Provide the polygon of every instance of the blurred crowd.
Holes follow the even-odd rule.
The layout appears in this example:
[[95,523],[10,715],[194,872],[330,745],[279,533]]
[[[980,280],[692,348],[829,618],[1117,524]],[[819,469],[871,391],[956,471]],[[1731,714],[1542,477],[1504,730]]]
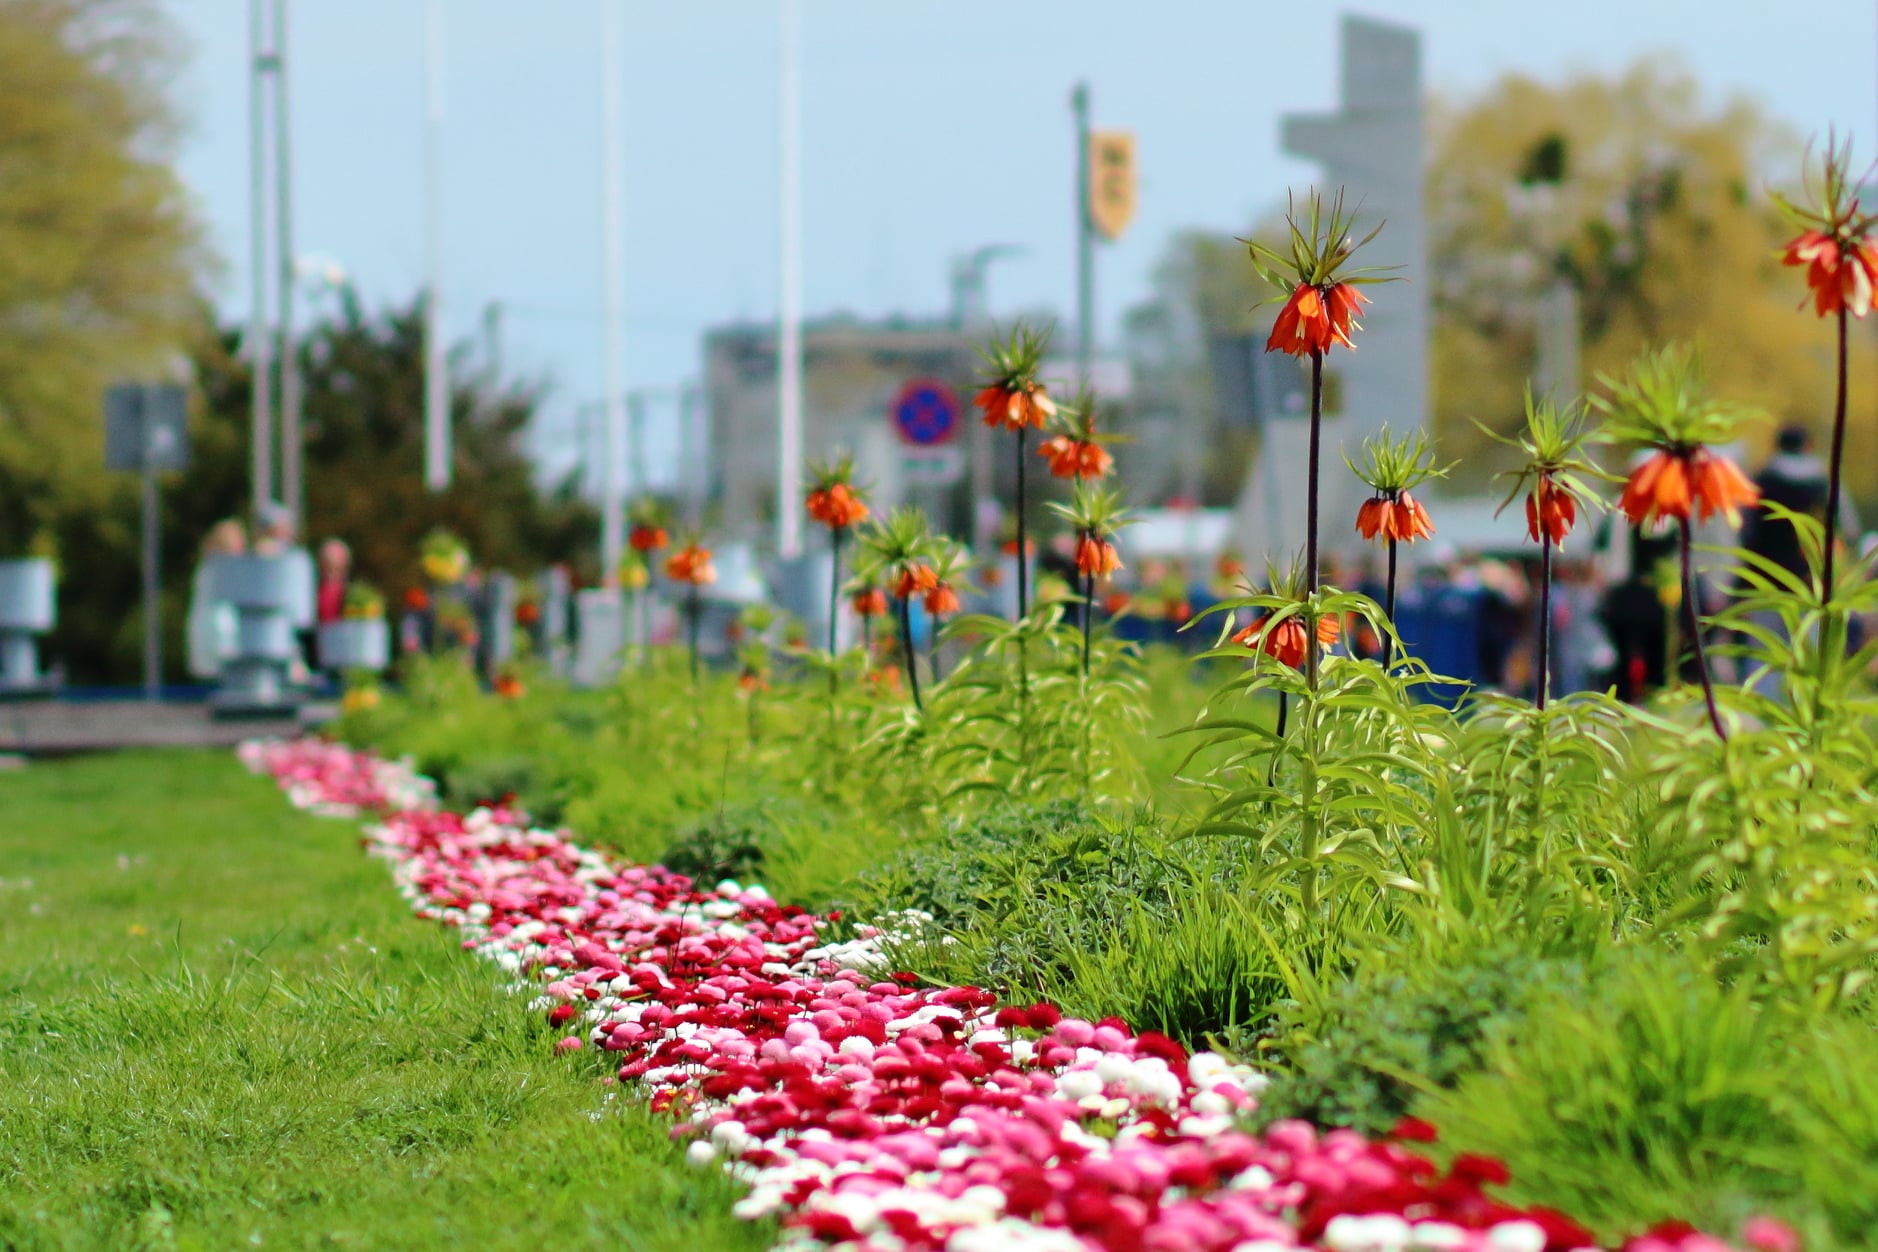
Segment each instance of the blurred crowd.
[[[1693,620],[1681,597],[1675,532],[1645,533],[1607,515],[1585,545],[1576,538],[1553,557],[1551,693],[1609,689],[1632,703],[1646,698],[1671,677],[1694,678]],[[1430,691],[1431,698],[1452,702],[1471,685],[1530,697],[1536,690],[1539,559],[1533,544],[1511,553],[1466,553],[1438,542],[1404,550],[1395,622],[1408,654],[1457,683]],[[1204,648],[1216,641],[1217,623],[1182,633],[1181,625],[1221,599],[1245,594],[1245,573],[1231,557],[1223,557],[1209,579],[1196,578],[1179,560],[1144,559],[1127,589],[1112,591],[1105,606],[1123,636]],[[1774,452],[1755,477],[1764,501],[1817,519],[1825,510],[1826,474],[1802,427],[1782,429]],[[1808,562],[1795,526],[1755,508],[1734,528],[1719,518],[1698,529],[1697,542],[1712,549],[1738,547],[1805,581]],[[1699,616],[1709,617],[1724,608],[1743,578],[1740,566],[1716,553],[1698,557]],[[1327,585],[1359,590],[1381,602],[1385,592],[1381,556],[1357,565],[1327,557],[1322,578]],[[1722,645],[1735,642],[1711,627],[1705,637],[1719,678],[1740,683],[1754,678]],[[1382,641],[1360,623],[1336,647],[1379,657]],[[1867,534],[1839,558],[1863,562],[1869,570],[1878,562],[1878,534]],[[1851,650],[1878,632],[1878,620],[1852,622]],[[1858,519],[1842,501],[1841,534],[1859,536]],[[1774,615],[1763,615],[1755,624],[1776,631],[1784,628]]]

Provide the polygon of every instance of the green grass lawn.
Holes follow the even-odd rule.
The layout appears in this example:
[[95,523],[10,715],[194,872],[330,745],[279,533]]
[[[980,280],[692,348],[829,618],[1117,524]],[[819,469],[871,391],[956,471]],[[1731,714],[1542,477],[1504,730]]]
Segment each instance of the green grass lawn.
[[440,927],[411,918],[381,863],[360,853],[354,824],[296,814],[269,781],[246,776],[230,754],[148,753],[46,763],[0,777],[0,1248],[493,1248],[726,1249],[766,1247],[774,1233],[730,1218],[735,1189],[717,1173],[687,1169],[658,1118],[608,1110],[592,1056],[553,1057],[545,1029]]

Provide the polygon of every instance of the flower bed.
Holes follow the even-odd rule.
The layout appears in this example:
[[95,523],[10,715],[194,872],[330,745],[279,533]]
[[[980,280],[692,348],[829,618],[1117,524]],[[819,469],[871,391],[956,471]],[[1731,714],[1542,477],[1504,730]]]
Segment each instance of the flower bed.
[[[368,838],[419,915],[461,928],[464,948],[493,961],[538,995],[532,1007],[560,1030],[558,1051],[607,1051],[616,1074],[674,1117],[694,1164],[723,1163],[751,1186],[738,1215],[782,1218],[789,1248],[1106,1250],[1260,1252],[1305,1245],[1360,1252],[1411,1248],[1551,1252],[1590,1245],[1591,1234],[1561,1214],[1499,1202],[1487,1192],[1508,1179],[1497,1160],[1461,1154],[1444,1171],[1406,1144],[1434,1133],[1411,1122],[1390,1142],[1283,1121],[1254,1136],[1237,1127],[1264,1084],[1257,1072],[1119,1022],[1064,1019],[1053,1006],[1003,1007],[977,988],[923,988],[889,970],[877,929],[848,942],[828,942],[823,919],[731,882],[709,891],[659,867],[618,866],[507,809],[444,812],[411,768],[331,745],[300,741],[244,744],[241,760],[278,780],[296,806],[334,815],[374,814]],[[1709,1252],[1727,1245],[1678,1225],[1629,1241],[1630,1252]],[[1792,1252],[1792,1232],[1764,1220],[1749,1225],[1746,1241],[1765,1252]]]

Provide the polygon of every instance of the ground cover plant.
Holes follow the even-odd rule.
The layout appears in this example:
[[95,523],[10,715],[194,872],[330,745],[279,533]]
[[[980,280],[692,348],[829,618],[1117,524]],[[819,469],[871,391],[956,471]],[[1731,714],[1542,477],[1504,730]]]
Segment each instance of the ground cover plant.
[[760,1248],[770,1241],[765,1228],[730,1217],[734,1188],[686,1170],[657,1119],[613,1108],[592,1076],[553,1063],[498,978],[422,925],[386,889],[384,872],[326,825],[284,807],[272,785],[250,777],[224,754],[159,753],[40,764],[0,778],[0,1247],[24,1249],[297,1247]]
[[[1873,1214],[1867,1172],[1878,1108],[1870,1067],[1870,985],[1878,939],[1878,640],[1855,644],[1853,624],[1878,610],[1878,585],[1829,524],[1767,505],[1808,557],[1798,572],[1742,553],[1728,607],[1707,619],[1697,597],[1694,524],[1756,506],[1756,489],[1720,450],[1752,416],[1707,390],[1698,349],[1655,347],[1584,396],[1532,399],[1506,505],[1521,505],[1543,576],[1602,507],[1672,538],[1691,680],[1637,709],[1600,694],[1472,695],[1453,708],[1428,696],[1449,684],[1403,647],[1384,601],[1323,582],[1321,528],[1350,525],[1394,551],[1440,524],[1410,490],[1444,467],[1425,444],[1384,440],[1351,463],[1374,493],[1354,519],[1319,516],[1324,357],[1355,347],[1369,293],[1346,210],[1310,199],[1295,220],[1288,256],[1256,251],[1284,302],[1268,348],[1297,356],[1311,375],[1308,543],[1295,567],[1272,569],[1189,624],[1213,644],[1193,667],[1118,643],[1092,611],[1104,577],[1126,558],[1126,527],[1090,408],[1048,397],[1034,372],[1045,336],[1020,326],[994,344],[979,404],[1024,455],[1030,429],[1058,425],[1039,452],[1074,492],[1055,512],[1075,555],[1075,583],[1029,578],[1020,531],[1016,621],[958,614],[943,594],[960,576],[956,551],[909,509],[870,519],[862,487],[838,464],[804,487],[877,638],[844,653],[753,619],[732,672],[701,670],[695,648],[631,668],[611,692],[569,694],[536,675],[520,700],[481,695],[443,659],[413,663],[404,695],[348,718],[343,737],[439,771],[452,803],[501,798],[554,815],[626,859],[762,881],[782,900],[828,907],[829,942],[858,944],[923,986],[969,988],[1095,1021],[1111,1014],[1186,1051],[1214,1049],[1272,1078],[1259,1107],[1234,1106],[1245,1126],[1289,1127],[1288,1114],[1374,1133],[1439,1131],[1437,1156],[1485,1181],[1511,1175],[1520,1201],[1564,1208],[1600,1239],[1655,1250],[1692,1236],[1682,1222],[1778,1245],[1868,1246]],[[1877,257],[1836,147],[1790,252],[1820,317],[1864,317]],[[917,656],[910,627],[914,601],[947,619],[943,652]],[[1841,332],[1831,494],[1841,475],[1845,345]],[[1398,1246],[1410,1236],[1392,1226],[1351,1246]],[[682,574],[710,564],[697,540]]]

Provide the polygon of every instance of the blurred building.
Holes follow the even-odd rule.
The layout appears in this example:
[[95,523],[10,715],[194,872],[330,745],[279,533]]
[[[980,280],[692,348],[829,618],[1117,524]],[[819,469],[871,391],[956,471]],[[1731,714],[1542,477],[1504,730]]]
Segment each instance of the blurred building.
[[[961,329],[953,319],[867,321],[839,315],[804,323],[804,455],[809,461],[851,454],[879,513],[901,502],[921,505],[940,529],[961,537],[972,533],[974,456],[994,498],[1008,503],[1014,496],[1015,463],[1003,439],[993,445],[970,400],[983,366],[978,355],[988,331]],[[777,513],[777,368],[775,324],[768,320],[719,326],[704,336],[702,374],[708,425],[708,496],[716,527],[727,538],[765,543]],[[956,410],[955,434],[944,444],[918,448],[901,436],[893,411],[907,385],[924,380],[949,388]],[[1100,358],[1093,365],[1094,387],[1107,402],[1125,402],[1131,371],[1122,359]],[[1073,393],[1073,363],[1055,358],[1046,361],[1041,374],[1054,395]],[[1039,459],[1033,484],[1044,477]]]

